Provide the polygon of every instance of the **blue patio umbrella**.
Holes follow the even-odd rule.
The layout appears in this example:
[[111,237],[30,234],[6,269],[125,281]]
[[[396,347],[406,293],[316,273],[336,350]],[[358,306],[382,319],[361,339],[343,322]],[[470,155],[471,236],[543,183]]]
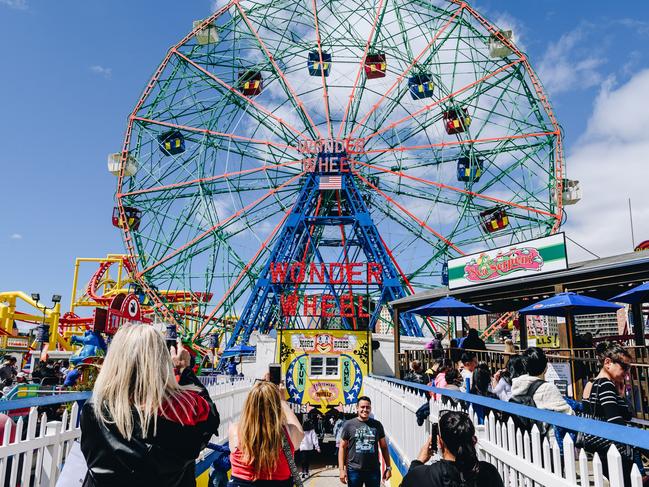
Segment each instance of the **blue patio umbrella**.
[[[569,342],[569,349],[573,349],[572,317],[576,315],[581,315],[617,312],[622,306],[599,299],[581,295],[571,292],[563,292],[551,297],[537,302],[518,311],[519,315],[561,316],[566,318],[567,333]],[[575,392],[575,383],[574,364],[571,360],[571,375],[573,386],[573,395]]]
[[408,311],[422,316],[470,316],[490,313],[489,311],[474,305],[465,303],[455,298],[447,296],[436,301],[420,306]]
[[645,302],[649,302],[649,282],[645,283],[637,286],[622,293],[617,295],[610,299],[611,302],[621,302],[631,304],[641,303]]
[[225,349],[222,355],[222,358],[234,357],[239,356],[250,356],[256,354],[256,347],[245,345],[240,344],[229,348]]
[[532,315],[555,316],[569,317],[577,315],[608,313],[613,313],[624,306],[619,305],[603,300],[577,294],[573,292],[563,292],[551,297],[537,302],[518,311],[522,315]]
[[435,316],[446,316],[448,321],[447,328],[449,338],[451,333],[450,320],[450,316],[459,316],[463,317],[490,313],[489,311],[474,305],[465,303],[455,298],[447,296],[436,301],[420,306],[408,311],[426,317]]

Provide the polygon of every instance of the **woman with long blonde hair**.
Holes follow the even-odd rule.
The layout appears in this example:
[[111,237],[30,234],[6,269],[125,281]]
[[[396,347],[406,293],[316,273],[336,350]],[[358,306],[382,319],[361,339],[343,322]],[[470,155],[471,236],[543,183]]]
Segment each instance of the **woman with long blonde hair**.
[[81,418],[81,449],[88,465],[88,471],[83,486],[89,487],[150,485],[176,487],[195,486],[195,459],[218,427],[218,416],[214,404],[194,385],[180,386],[175,379],[171,356],[160,333],[148,325],[125,325],[115,334],[94,387],[92,399],[83,406]]
[[290,448],[290,456],[294,454],[295,446],[300,444],[304,435],[300,422],[284,400],[278,386],[268,381],[259,381],[254,385],[246,399],[239,422],[231,425],[229,431],[229,443],[231,451],[231,481],[232,487],[249,487],[254,485],[268,487],[291,487],[293,483],[289,460],[284,452],[283,443],[287,442]]

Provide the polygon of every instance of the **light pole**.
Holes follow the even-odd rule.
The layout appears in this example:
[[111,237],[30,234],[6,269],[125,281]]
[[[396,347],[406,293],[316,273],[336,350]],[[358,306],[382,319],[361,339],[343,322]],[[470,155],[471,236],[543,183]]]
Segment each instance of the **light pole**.
[[[47,310],[51,310],[55,308],[57,304],[61,302],[61,295],[53,295],[51,299],[53,305],[49,307],[43,304],[42,307],[43,314],[42,323],[37,327],[36,334],[36,341],[41,343],[41,351],[42,353],[45,344],[49,342],[49,326],[45,323]],[[35,303],[35,306],[40,310],[42,305],[39,305],[40,297],[40,293],[32,293],[31,297]]]

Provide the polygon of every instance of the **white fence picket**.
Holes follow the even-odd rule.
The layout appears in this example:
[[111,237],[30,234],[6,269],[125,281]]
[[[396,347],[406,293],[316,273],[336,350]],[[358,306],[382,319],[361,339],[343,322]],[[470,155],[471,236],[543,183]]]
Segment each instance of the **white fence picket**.
[[590,483],[589,482],[589,467],[588,460],[586,452],[582,449],[580,450],[579,459],[580,475],[580,479],[581,487],[589,487]]
[[565,467],[565,478],[573,485],[577,485],[576,474],[576,467],[574,445],[572,438],[569,434],[565,434],[563,441],[563,456]]
[[642,476],[636,464],[634,464],[632,468],[631,475],[631,487],[642,487],[643,483],[642,480]]
[[593,483],[594,487],[604,487],[603,476],[603,467],[599,456],[596,452],[593,457],[592,468],[593,479]]
[[617,449],[613,443],[609,448],[607,455],[608,470],[609,476],[609,481],[610,487],[624,487],[622,463],[622,457]]
[[[523,438],[522,433],[519,428],[516,432],[516,451],[514,452],[518,457],[523,458],[524,453]],[[525,478],[522,472],[518,472],[517,477],[518,475],[518,482],[520,487],[524,487],[525,483]]]
[[547,438],[543,438],[542,444],[542,448],[543,468],[548,471],[553,472],[551,455],[551,451],[550,444]]
[[554,437],[552,440],[552,444],[553,466],[554,466],[553,470],[555,474],[559,477],[563,478],[562,469],[562,462],[560,446]]

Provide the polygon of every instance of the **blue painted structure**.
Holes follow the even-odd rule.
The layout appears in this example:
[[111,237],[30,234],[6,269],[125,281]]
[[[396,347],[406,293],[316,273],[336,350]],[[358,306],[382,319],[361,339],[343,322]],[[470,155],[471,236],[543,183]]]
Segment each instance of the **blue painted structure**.
[[91,391],[84,391],[82,392],[75,392],[49,395],[34,397],[30,397],[22,399],[15,399],[3,401],[0,401],[0,412],[10,411],[20,409],[57,404],[80,401],[80,402],[84,402],[91,397]]
[[[319,197],[323,191],[320,187],[320,177],[329,174],[313,172],[305,174],[302,189],[275,242],[274,246],[227,344],[227,349],[239,344],[247,344],[250,335],[255,329],[266,333],[280,321],[280,296],[295,289],[300,284],[291,281],[291,277],[287,274],[287,282],[272,282],[271,263],[282,262],[300,262],[326,264],[318,247],[327,243],[321,238],[325,227],[330,226],[346,225],[350,230],[344,245],[341,245],[337,262],[345,262],[345,256],[363,253],[368,262],[380,263],[382,270],[382,282],[379,286],[380,296],[369,320],[369,328],[373,331],[381,310],[381,305],[406,296],[399,274],[388,253],[373,221],[364,197],[358,188],[351,173],[337,173],[342,177],[340,193],[341,211],[316,213]],[[345,293],[347,283],[333,284],[331,278],[325,268],[325,281],[322,285],[323,290],[334,296],[336,304],[340,310],[340,296]],[[403,334],[410,336],[423,336],[420,326],[412,315],[402,314],[400,327]],[[350,319],[341,316],[342,328],[353,329]],[[321,156],[330,158],[343,155],[326,153]],[[223,369],[226,361],[222,358],[219,363],[219,370]],[[290,322],[286,327],[292,327]]]

